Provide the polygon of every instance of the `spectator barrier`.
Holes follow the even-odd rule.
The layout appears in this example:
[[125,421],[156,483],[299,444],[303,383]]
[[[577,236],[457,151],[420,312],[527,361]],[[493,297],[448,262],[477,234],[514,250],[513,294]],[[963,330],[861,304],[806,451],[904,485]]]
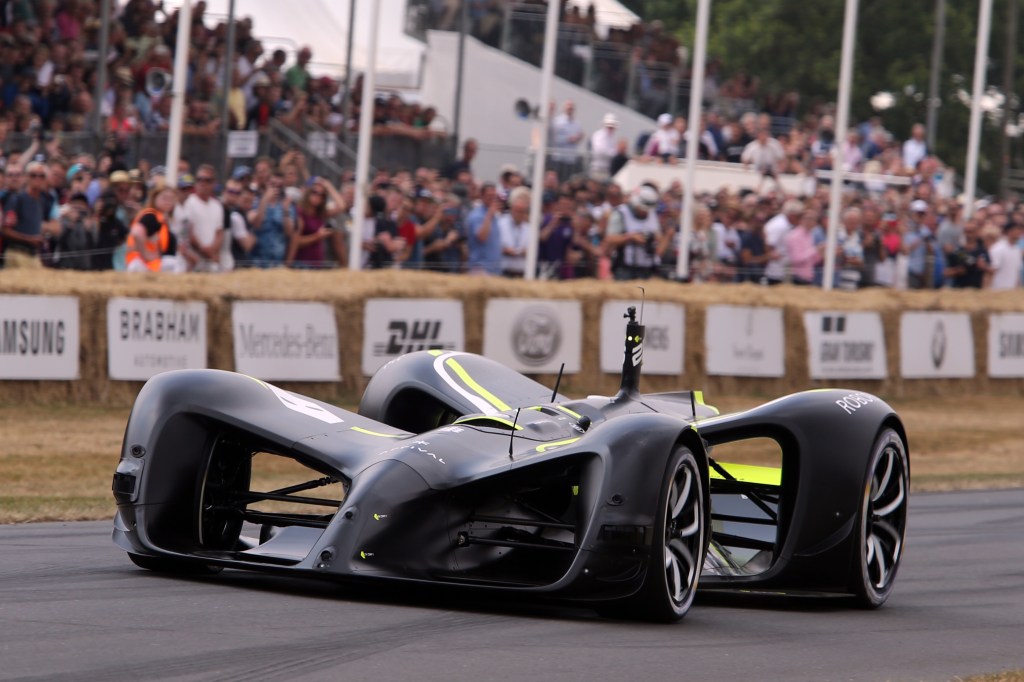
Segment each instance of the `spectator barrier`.
[[637,287],[600,281],[538,282],[406,272],[283,271],[173,276],[59,272],[0,273],[0,402],[129,406],[146,377],[171,368],[206,367],[243,371],[323,399],[354,404],[372,372],[401,353],[424,348],[481,352],[552,385],[561,362],[566,363],[562,391],[578,395],[615,392],[621,361],[621,317],[627,305],[638,305],[646,322],[644,390],[657,391],[698,388],[709,393],[764,397],[816,387],[837,386],[901,397],[957,393],[1020,393],[1024,388],[1024,300],[1013,292],[934,291],[930,292],[824,292],[794,287],[686,285],[650,280],[643,305]]

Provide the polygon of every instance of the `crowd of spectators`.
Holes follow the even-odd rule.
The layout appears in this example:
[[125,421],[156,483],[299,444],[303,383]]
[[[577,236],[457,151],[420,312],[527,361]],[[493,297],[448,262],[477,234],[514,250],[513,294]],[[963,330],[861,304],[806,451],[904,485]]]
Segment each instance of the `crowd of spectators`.
[[[680,245],[681,185],[620,187],[610,179],[631,157],[676,164],[694,139],[701,157],[743,164],[758,172],[759,186],[740,192],[727,189],[697,196],[689,252],[691,281],[821,284],[829,194],[817,172],[831,168],[839,144],[846,169],[870,174],[844,188],[835,285],[842,287],[1007,287],[1020,285],[1023,209],[1017,202],[979,204],[969,220],[951,191],[940,162],[928,152],[923,127],[916,125],[901,144],[876,117],[838,135],[829,111],[813,111],[796,120],[797,97],[782,96],[761,114],[708,111],[694,127],[684,117],[660,114],[657,128],[635,141],[620,137],[615,116],[606,114],[598,131],[582,130],[570,101],[550,113],[550,165],[541,187],[529,189],[515,166],[504,166],[498,178],[479,178],[473,171],[476,142],[466,141],[461,157],[445,169],[381,169],[371,183],[360,245],[347,243],[355,185],[350,173],[337,185],[309,174],[307,158],[297,151],[236,168],[225,178],[215,168],[182,163],[176,187],[166,186],[164,170],[141,160],[129,168],[114,147],[99,155],[64,153],[59,132],[84,127],[95,110],[90,90],[97,66],[97,3],[93,0],[7,0],[0,30],[5,107],[0,118],[0,143],[12,132],[29,136],[30,147],[2,157],[3,248],[6,267],[45,266],[81,269],[225,271],[240,267],[333,267],[347,264],[349,248],[359,248],[365,268],[419,268],[517,277],[524,274],[531,192],[542,194],[538,275],[547,278],[675,278]],[[298,50],[292,63],[283,51],[265,52],[245,19],[237,25],[237,56],[226,101],[230,127],[260,129],[272,116],[298,128],[311,120],[336,133],[358,120],[361,87],[355,87],[346,118],[337,82],[309,74],[310,50]],[[100,103],[112,139],[167,126],[168,98],[151,84],[153,69],[169,69],[177,17],[152,0],[127,0],[111,25],[110,85]],[[215,131],[225,103],[219,84],[226,54],[226,27],[206,28],[200,1],[192,31],[187,128],[193,135]],[[387,96],[374,98],[374,132],[424,138],[444,133],[433,111]],[[652,24],[633,48],[658,61],[679,51]],[[720,86],[737,99],[757,96],[757,79],[738,73]],[[778,180],[785,173],[804,177],[799,191],[787,193]],[[589,13],[569,11],[568,20],[590,31]],[[793,123],[778,131],[779,115]]]

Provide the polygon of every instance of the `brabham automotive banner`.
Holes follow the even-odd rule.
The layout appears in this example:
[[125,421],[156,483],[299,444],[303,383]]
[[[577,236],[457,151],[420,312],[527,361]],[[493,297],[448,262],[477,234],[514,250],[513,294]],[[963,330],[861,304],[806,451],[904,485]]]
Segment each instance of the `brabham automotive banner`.
[[624,316],[629,306],[637,306],[637,320],[644,324],[645,332],[643,342],[643,374],[681,376],[684,371],[684,346],[685,310],[681,304],[648,302],[641,307],[635,300],[610,300],[602,305],[600,333],[600,352],[601,372],[617,374],[622,372],[624,345]]
[[905,378],[973,378],[975,373],[975,361],[974,344],[970,318],[967,313],[903,312],[900,321],[900,360],[901,376]]
[[108,369],[110,378],[117,380],[146,380],[161,372],[179,369],[201,369],[207,367],[207,306],[205,302],[158,299],[112,298],[107,302],[107,325]]
[[235,370],[264,380],[335,381],[340,379],[339,345],[334,308],[329,304],[306,302],[239,302],[233,302],[232,312]]
[[778,308],[732,306],[728,305],[711,305],[706,308],[705,332],[706,368],[709,375],[763,377],[781,377],[785,374],[783,310]]
[[362,372],[369,377],[389,361],[403,354],[420,350],[446,350],[463,351],[465,343],[463,309],[462,301],[447,299],[368,299],[365,304],[364,315],[362,357]]
[[564,361],[566,374],[580,372],[582,333],[582,309],[579,301],[535,299],[489,299],[486,306],[485,315],[483,354],[518,371],[526,373],[557,373]]
[[6,296],[0,296],[0,379],[36,380],[69,380],[79,378],[79,339],[80,333],[79,300],[73,297],[35,296]]
[[992,313],[988,319],[988,376],[996,378],[1017,378],[1024,377],[1024,313]]
[[881,317],[878,312],[804,312],[804,321],[807,337],[809,372],[811,379],[884,379],[887,375],[886,349]]

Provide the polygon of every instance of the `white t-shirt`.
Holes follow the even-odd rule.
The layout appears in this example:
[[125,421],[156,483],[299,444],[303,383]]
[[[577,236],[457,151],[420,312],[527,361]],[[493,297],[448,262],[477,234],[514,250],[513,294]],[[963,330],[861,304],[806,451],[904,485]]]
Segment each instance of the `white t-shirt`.
[[989,255],[993,272],[991,283],[991,289],[1013,289],[1018,287],[1021,279],[1021,271],[1024,266],[1021,252],[1007,238],[1003,237],[989,248]]
[[786,252],[785,243],[785,237],[793,227],[785,214],[778,214],[766,223],[764,229],[765,245],[775,249],[777,257],[766,264],[764,273],[766,278],[780,281],[784,279],[787,262],[785,256]]
[[607,174],[610,170],[611,160],[617,155],[617,129],[613,128],[603,127],[593,133],[590,140],[591,164],[590,169],[592,174]]
[[[187,226],[188,234],[195,237],[196,241],[205,247],[210,246],[214,241],[219,231],[224,229],[224,210],[220,201],[212,197],[204,202],[197,194],[192,194],[186,200],[182,208],[184,220]],[[202,259],[197,267],[202,267]],[[223,262],[218,264],[223,266]]]

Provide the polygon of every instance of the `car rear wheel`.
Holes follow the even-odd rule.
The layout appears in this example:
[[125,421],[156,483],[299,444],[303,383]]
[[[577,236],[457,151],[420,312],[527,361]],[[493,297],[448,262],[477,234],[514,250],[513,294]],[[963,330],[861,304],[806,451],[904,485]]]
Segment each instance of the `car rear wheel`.
[[658,622],[674,622],[684,617],[692,604],[702,569],[707,546],[708,532],[708,495],[701,469],[694,454],[687,448],[680,446],[672,453],[660,492],[650,564],[643,585],[638,593],[615,609],[616,615]]
[[885,428],[875,442],[865,482],[858,522],[858,547],[854,557],[851,589],[859,605],[868,608],[877,608],[887,600],[891,592],[902,557],[905,537],[909,488],[909,459],[905,442],[894,429]]

